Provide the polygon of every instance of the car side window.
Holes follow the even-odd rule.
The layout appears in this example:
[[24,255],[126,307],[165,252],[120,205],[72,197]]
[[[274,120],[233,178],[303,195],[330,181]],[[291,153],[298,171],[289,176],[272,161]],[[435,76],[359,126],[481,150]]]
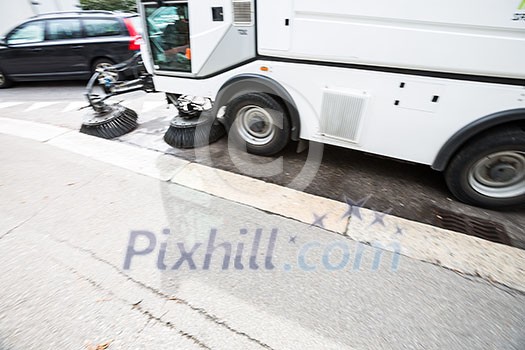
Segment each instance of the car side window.
[[47,40],[73,39],[82,37],[82,33],[81,28],[80,21],[76,19],[58,19],[48,21],[47,34]]
[[45,33],[43,21],[35,21],[26,23],[16,28],[9,34],[7,38],[7,43],[10,45],[21,44],[36,43],[44,41],[44,33]]
[[121,35],[122,29],[120,22],[116,19],[83,19],[83,21],[87,37],[112,36]]

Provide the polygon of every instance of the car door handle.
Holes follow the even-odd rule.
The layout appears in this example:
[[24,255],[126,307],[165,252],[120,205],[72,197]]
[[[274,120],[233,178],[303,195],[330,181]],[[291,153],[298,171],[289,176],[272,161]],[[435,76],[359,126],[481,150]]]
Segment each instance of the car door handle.
[[29,51],[33,52],[40,52],[44,49],[40,48],[34,48]]
[[85,46],[81,45],[75,45],[77,46],[73,46],[70,48],[75,49],[81,49]]

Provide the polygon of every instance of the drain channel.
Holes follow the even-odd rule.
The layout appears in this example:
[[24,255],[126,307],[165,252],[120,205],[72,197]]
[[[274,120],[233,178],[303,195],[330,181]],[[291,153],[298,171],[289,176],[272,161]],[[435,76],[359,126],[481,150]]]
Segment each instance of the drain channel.
[[434,207],[434,213],[437,220],[437,225],[443,228],[477,237],[494,242],[509,245],[511,245],[511,240],[507,233],[505,228],[502,224],[488,220],[478,218],[454,212],[440,208]]

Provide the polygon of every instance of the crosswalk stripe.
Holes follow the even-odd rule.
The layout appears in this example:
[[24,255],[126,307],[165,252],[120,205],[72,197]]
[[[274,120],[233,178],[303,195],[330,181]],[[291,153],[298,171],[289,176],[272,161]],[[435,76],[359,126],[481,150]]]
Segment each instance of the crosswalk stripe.
[[152,111],[152,110],[164,105],[166,105],[166,102],[164,101],[145,101],[143,104],[143,106],[141,112],[145,112]]
[[64,112],[68,112],[76,110],[89,104],[85,101],[74,101],[76,102],[71,102],[61,111]]
[[0,105],[0,109],[5,108],[6,108],[22,104],[23,103],[25,102],[1,102]]
[[24,112],[32,111],[47,107],[51,106],[52,105],[60,103],[62,101],[55,101],[51,102],[36,102],[31,105],[31,106],[24,110]]

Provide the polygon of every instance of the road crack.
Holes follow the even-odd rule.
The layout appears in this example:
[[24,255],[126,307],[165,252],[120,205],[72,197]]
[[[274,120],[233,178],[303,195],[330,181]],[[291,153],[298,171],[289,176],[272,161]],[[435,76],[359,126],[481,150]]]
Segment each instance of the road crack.
[[177,332],[181,336],[193,342],[201,348],[210,350],[212,349],[195,336],[189,333],[177,328],[170,322],[162,320],[162,318],[165,314],[159,317],[155,316],[149,311],[141,307],[140,303],[132,304],[131,305],[124,299],[117,296],[110,290],[101,286],[98,282],[81,273],[73,267],[65,265],[65,264],[55,258],[51,257],[51,260],[60,265],[83,281],[89,284],[96,289],[110,294],[117,300],[131,307],[131,309],[136,310],[148,318],[146,323],[137,334],[137,335],[144,331],[147,326],[152,320]]
[[[71,190],[65,188],[61,193],[51,199],[48,203],[44,204],[41,208],[37,210],[27,218],[21,222],[10,229],[0,236],[0,240],[4,238],[10,234],[14,231],[21,227],[41,213],[48,208],[54,203],[61,198],[68,192]],[[102,175],[98,174],[81,185],[75,188],[75,190],[78,190],[93,182],[96,179]]]
[[[133,278],[125,273],[112,263],[100,257],[94,252],[88,249],[76,245],[66,240],[56,238],[50,235],[50,238],[59,243],[65,244],[74,249],[89,255],[96,260],[109,266],[119,274],[120,276],[144,289],[145,289],[166,300],[170,300],[184,305],[201,315],[210,321],[228,330],[253,342],[266,349],[273,350],[273,348],[261,341],[247,334],[232,327],[225,321],[220,320],[217,316],[211,314],[203,308],[196,307],[186,300],[176,297],[168,295],[159,290]],[[171,323],[163,321],[146,310],[144,311],[151,315],[151,318],[162,322],[171,327]],[[132,305],[142,310],[139,303]]]
[[14,231],[22,226],[30,220],[34,218],[40,211],[40,210],[38,211],[30,216],[30,217],[24,220],[20,223],[16,225],[10,229],[0,236],[0,240],[7,236]]

